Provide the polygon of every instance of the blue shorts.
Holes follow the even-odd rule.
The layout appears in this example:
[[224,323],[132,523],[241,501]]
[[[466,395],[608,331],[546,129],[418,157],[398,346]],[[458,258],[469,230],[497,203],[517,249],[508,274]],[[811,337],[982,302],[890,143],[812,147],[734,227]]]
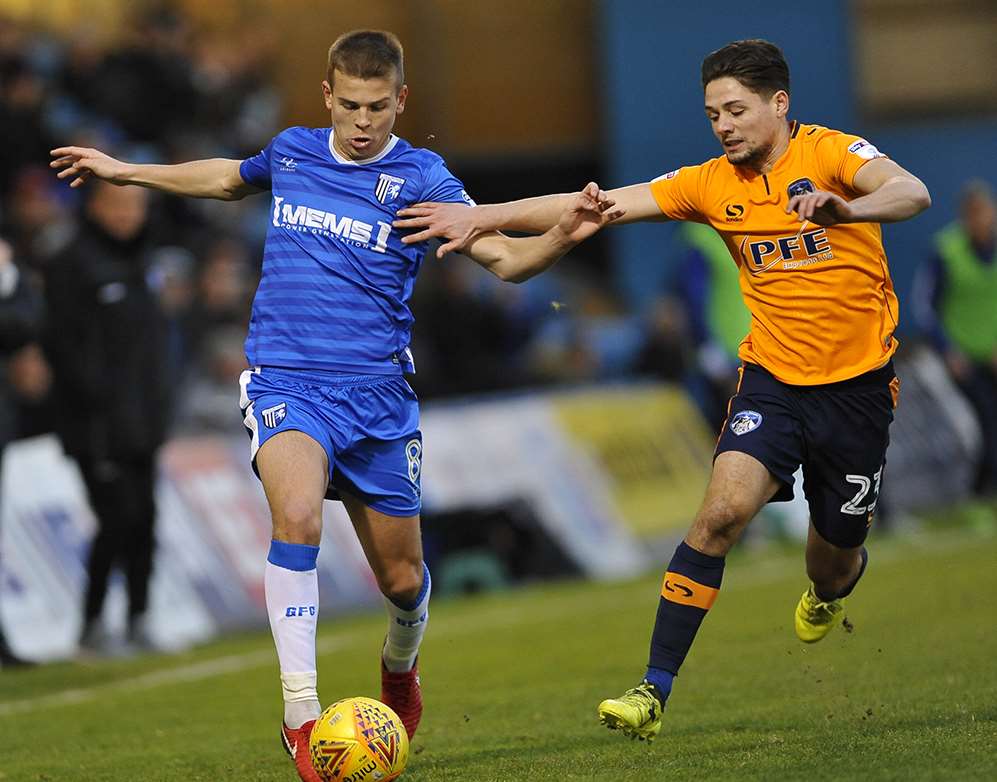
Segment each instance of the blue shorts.
[[796,386],[782,383],[759,365],[745,364],[716,448],[716,455],[728,451],[744,452],[759,460],[782,485],[771,501],[787,501],[793,498],[794,473],[802,464],[805,494],[814,526],[823,539],[841,548],[859,547],[865,539],[876,508],[899,386],[891,361],[884,366],[849,380],[824,385]]
[[255,460],[258,449],[274,434],[295,430],[307,434],[325,449],[329,466],[329,499],[340,499],[338,489],[358,497],[368,506],[388,515],[406,517],[419,514],[421,506],[421,476],[422,444],[417,397],[402,375],[352,376],[328,372],[267,367],[258,367],[242,372],[240,402],[246,428],[251,438],[251,461],[258,476]]

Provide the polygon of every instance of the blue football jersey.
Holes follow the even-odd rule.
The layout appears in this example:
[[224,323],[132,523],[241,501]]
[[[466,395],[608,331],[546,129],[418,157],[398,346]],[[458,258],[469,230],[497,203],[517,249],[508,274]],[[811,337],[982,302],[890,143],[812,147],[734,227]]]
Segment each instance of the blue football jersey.
[[427,244],[405,245],[391,224],[400,208],[422,201],[472,203],[461,182],[450,173],[441,157],[392,135],[383,151],[369,160],[353,161],[340,156],[333,147],[332,129],[295,127],[280,132],[259,154],[243,161],[239,172],[246,183],[272,191],[270,221],[265,243],[261,280],[254,299],[245,352],[250,365],[323,370],[354,374],[395,374],[415,371],[409,345],[413,318],[408,304]]

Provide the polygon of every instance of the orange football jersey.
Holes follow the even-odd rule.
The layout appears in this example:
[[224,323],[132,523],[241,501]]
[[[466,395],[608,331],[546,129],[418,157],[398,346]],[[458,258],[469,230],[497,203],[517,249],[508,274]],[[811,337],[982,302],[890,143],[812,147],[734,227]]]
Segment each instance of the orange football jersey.
[[707,223],[720,233],[740,271],[740,286],[752,319],[751,330],[739,346],[740,359],[760,365],[786,384],[813,385],[845,380],[884,365],[895,351],[898,304],[888,269],[879,223],[855,223],[824,227],[808,222],[800,223],[796,214],[784,212],[791,193],[825,189],[850,201],[860,195],[853,187],[853,178],[864,163],[883,155],[861,138],[814,125],[792,123],[789,147],[769,173],[762,175],[732,165],[724,156],[664,174],[651,183],[651,190],[663,214],[672,219]]

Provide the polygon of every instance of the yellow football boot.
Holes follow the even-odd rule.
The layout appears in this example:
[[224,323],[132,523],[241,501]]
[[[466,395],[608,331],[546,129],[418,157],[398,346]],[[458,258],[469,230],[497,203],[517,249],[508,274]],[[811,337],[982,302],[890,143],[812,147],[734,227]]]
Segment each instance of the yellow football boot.
[[801,598],[795,610],[795,630],[799,639],[806,643],[813,643],[824,638],[835,625],[840,624],[844,617],[844,602],[842,598],[831,601],[821,601],[816,595],[812,584]]
[[625,735],[642,740],[652,741],[661,729],[661,716],[664,706],[657,696],[654,687],[645,681],[628,691],[618,698],[604,700],[598,707],[598,715],[601,723],[612,730],[622,730]]

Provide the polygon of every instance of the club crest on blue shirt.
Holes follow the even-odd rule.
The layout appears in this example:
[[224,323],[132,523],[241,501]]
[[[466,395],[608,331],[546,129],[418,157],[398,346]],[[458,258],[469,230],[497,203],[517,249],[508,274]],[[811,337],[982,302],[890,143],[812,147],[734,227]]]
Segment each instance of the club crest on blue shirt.
[[266,409],[261,412],[261,416],[266,426],[271,429],[275,428],[283,421],[286,416],[286,403],[283,402],[279,404]]
[[399,195],[402,188],[405,183],[405,179],[382,173],[379,176],[375,189],[375,194],[377,198],[382,204],[386,204],[395,201]]
[[731,430],[736,436],[740,436],[754,430],[760,426],[762,422],[762,415],[756,411],[746,410],[737,413],[732,419],[729,426]]

